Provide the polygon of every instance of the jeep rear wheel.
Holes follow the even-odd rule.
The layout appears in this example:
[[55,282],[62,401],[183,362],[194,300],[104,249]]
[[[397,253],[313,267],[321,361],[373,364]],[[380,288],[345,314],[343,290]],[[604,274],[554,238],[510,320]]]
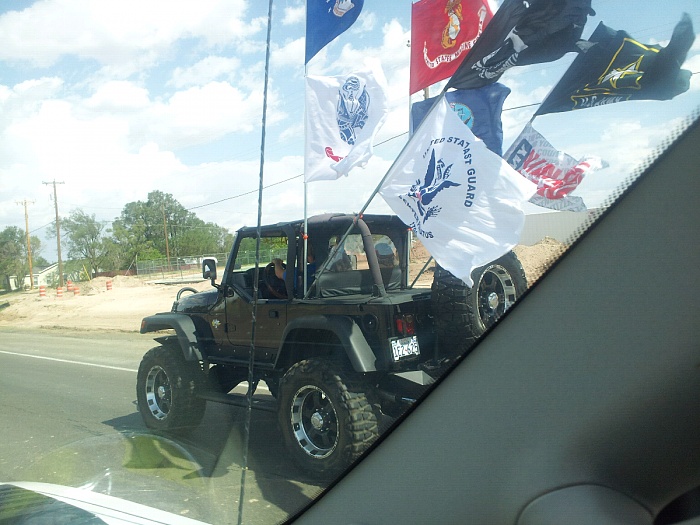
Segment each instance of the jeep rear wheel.
[[441,351],[445,355],[452,356],[460,354],[467,350],[479,336],[494,324],[527,289],[527,282],[524,270],[516,255],[511,251],[491,263],[476,269],[472,273],[473,286],[469,287],[461,280],[439,266],[436,266],[432,290],[432,302],[436,320],[435,324]]
[[368,387],[361,380],[354,380],[353,374],[342,370],[339,366],[320,359],[312,359],[298,362],[290,368],[281,380],[279,388],[279,421],[286,444],[295,463],[303,469],[318,476],[336,476],[362,454],[378,436],[377,418],[367,396]]
[[137,401],[139,410],[147,427],[156,430],[176,432],[186,432],[197,426],[202,419],[207,402],[197,396],[200,389],[203,375],[197,362],[187,362],[179,349],[160,346],[152,349],[144,355],[139,368],[137,378]]

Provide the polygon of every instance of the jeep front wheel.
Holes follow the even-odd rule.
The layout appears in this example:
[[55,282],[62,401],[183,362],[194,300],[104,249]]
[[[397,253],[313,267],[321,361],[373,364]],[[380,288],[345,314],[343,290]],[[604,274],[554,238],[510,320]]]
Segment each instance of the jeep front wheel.
[[206,401],[198,397],[203,375],[197,362],[187,362],[179,349],[160,346],[152,349],[143,356],[137,375],[137,401],[139,410],[147,427],[155,430],[177,432],[186,432],[197,426],[203,417]]
[[342,370],[339,366],[320,359],[303,360],[292,366],[283,377],[279,386],[279,421],[286,444],[295,463],[303,469],[317,476],[330,477],[339,474],[365,451],[378,436],[377,418],[367,396],[367,386],[361,381],[352,379],[353,374]]

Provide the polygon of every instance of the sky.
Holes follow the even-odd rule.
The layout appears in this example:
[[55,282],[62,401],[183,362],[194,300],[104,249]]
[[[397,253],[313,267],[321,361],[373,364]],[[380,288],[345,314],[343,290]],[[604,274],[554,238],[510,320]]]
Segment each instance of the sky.
[[[263,224],[303,218],[304,75],[342,75],[361,69],[367,59],[379,59],[389,85],[390,114],[376,138],[374,155],[367,165],[338,180],[312,182],[307,185],[308,215],[332,211],[353,212],[364,206],[408,138],[408,116],[411,100],[421,100],[421,93],[408,97],[411,0],[367,0],[357,22],[304,66],[305,6],[301,0],[273,0],[271,50],[263,167],[261,171],[261,134],[268,2],[261,0],[151,0],[146,2],[133,0],[3,0],[0,4],[0,227],[25,227],[24,201],[28,202],[29,230],[42,240],[44,258],[55,261],[55,240],[45,238],[47,229],[54,219],[53,180],[56,184],[60,216],[80,209],[109,225],[129,202],[146,200],[152,190],[168,193],[203,220],[232,230],[257,223],[258,178],[263,175]],[[533,126],[556,147],[575,157],[594,154],[603,158],[610,167],[588,176],[576,191],[591,208],[600,206],[618,187],[700,103],[700,75],[694,74],[689,91],[670,101],[631,101],[604,107],[537,117]],[[596,15],[589,18],[582,37],[589,37],[599,22],[624,31],[643,43],[665,45],[683,12],[689,13],[697,31],[700,24],[699,0],[668,0],[662,3],[625,0],[592,0]],[[575,57],[570,53],[556,62],[513,68],[499,80],[511,89],[503,111],[504,152]],[[683,68],[700,73],[700,43],[697,39]],[[369,206],[368,212],[391,212],[379,196]],[[435,96],[442,87],[439,83],[430,90]],[[531,205],[527,213],[546,211]],[[501,2],[493,0],[494,11]]]

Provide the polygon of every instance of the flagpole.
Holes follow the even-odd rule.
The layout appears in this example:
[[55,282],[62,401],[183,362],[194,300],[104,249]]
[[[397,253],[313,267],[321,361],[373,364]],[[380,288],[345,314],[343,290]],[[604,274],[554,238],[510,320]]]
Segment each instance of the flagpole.
[[[402,148],[381,180],[363,207],[358,213],[358,215],[362,215],[367,209],[374,198],[379,192],[384,183],[398,161],[401,157],[411,141],[410,137]],[[428,118],[436,108],[446,93],[446,89],[444,89],[436,99],[417,128],[414,131],[414,136],[423,125],[429,120]]]
[[246,396],[246,413],[244,425],[243,448],[243,454],[240,485],[238,515],[238,524],[243,525],[243,507],[245,492],[246,475],[248,468],[248,458],[252,412],[252,399],[256,384],[254,377],[256,322],[258,302],[258,295],[257,291],[259,280],[262,207],[264,164],[266,128],[267,97],[268,91],[270,55],[271,51],[271,24],[273,0],[269,0],[267,27],[266,59],[265,67],[261,133],[261,146],[259,176],[258,205],[255,265],[253,310],[252,314],[251,333],[248,369],[248,386]]
[[[304,190],[303,233],[303,258],[301,271],[303,271],[303,292],[302,296],[305,297],[308,289],[307,260],[308,262],[308,184],[306,170],[307,163],[308,145],[307,113],[306,100],[308,66],[308,62],[305,61],[304,68],[304,96],[305,100],[304,109]],[[305,5],[306,14],[305,15],[306,24],[308,25],[308,1]],[[297,284],[296,276],[293,287],[296,288]],[[306,29],[308,39],[308,26]]]

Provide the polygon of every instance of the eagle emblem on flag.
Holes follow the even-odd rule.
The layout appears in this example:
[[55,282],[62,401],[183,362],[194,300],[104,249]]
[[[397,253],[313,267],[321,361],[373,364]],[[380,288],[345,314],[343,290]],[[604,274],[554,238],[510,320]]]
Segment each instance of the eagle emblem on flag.
[[436,162],[435,151],[433,149],[428,165],[424,181],[423,183],[419,178],[416,182],[410,189],[407,196],[415,201],[418,212],[424,224],[431,217],[438,215],[441,210],[441,206],[435,205],[431,206],[433,199],[442,191],[447,188],[460,186],[461,184],[448,180],[451,174],[452,164],[446,166],[444,161],[441,159]]
[[337,121],[340,132],[341,139],[349,145],[354,145],[356,141],[356,130],[364,128],[369,116],[370,96],[366,88],[357,76],[350,76],[344,83],[339,90],[339,94],[336,112]]

